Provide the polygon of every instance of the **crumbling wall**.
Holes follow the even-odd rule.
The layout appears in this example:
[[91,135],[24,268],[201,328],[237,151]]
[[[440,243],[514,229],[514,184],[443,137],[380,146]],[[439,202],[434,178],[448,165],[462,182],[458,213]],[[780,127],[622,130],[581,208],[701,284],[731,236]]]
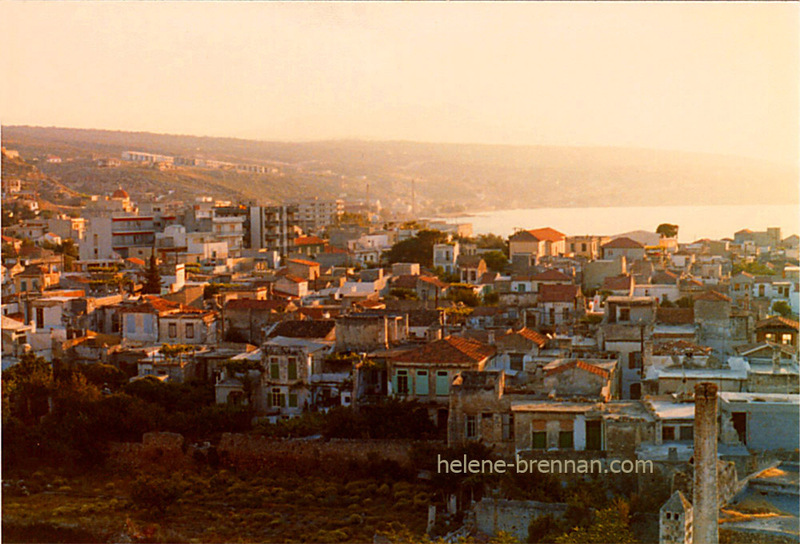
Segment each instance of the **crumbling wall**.
[[499,531],[504,531],[513,535],[521,541],[526,543],[528,539],[528,527],[533,520],[548,514],[557,518],[562,517],[568,506],[563,503],[546,503],[535,501],[512,500],[484,498],[473,506],[475,523],[481,532],[491,535],[496,535]]
[[128,469],[156,465],[162,467],[175,468],[187,462],[188,458],[185,453],[183,436],[177,433],[161,432],[150,432],[143,435],[142,443],[111,443],[109,453],[109,461],[115,466]]
[[[351,461],[360,462],[379,460],[393,461],[404,467],[411,467],[411,450],[417,442],[408,440],[278,439],[255,435],[224,433],[216,448],[221,463],[239,468],[259,470],[269,468],[292,470],[319,469],[334,471]],[[142,443],[113,443],[110,452],[110,461],[113,465],[128,468],[149,466],[153,463],[174,466],[191,462],[198,447],[185,447],[182,435],[173,433],[145,433]],[[445,448],[442,442],[426,442],[426,444]]]

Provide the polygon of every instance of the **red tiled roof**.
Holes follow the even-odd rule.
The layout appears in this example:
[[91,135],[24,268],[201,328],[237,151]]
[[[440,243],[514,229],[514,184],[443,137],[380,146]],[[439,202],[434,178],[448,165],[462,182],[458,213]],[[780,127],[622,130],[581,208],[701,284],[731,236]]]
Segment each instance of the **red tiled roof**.
[[533,281],[571,281],[571,278],[557,269],[553,269],[551,268],[541,273],[533,275],[531,279]]
[[656,272],[651,278],[651,284],[667,284],[672,285],[677,283],[678,279],[678,275],[668,270]]
[[660,308],[662,307],[656,309],[656,322],[662,324],[673,325],[690,324],[694,323],[694,310],[691,308]]
[[449,284],[446,283],[433,276],[419,276],[417,281],[420,281],[431,284],[443,289],[449,287]]
[[756,329],[762,328],[773,327],[786,327],[791,328],[796,330],[800,330],[800,324],[796,321],[780,316],[774,316],[767,319],[760,321],[756,324]]
[[574,360],[572,361],[568,361],[560,365],[545,369],[546,376],[550,376],[565,371],[572,368],[577,368],[598,375],[605,379],[609,378],[611,372],[581,360]]
[[544,284],[541,287],[538,298],[539,302],[573,302],[579,293],[579,289],[578,285]]
[[703,293],[696,295],[694,298],[695,301],[723,301],[730,302],[731,298],[723,294],[713,290],[710,290]]
[[401,276],[394,277],[391,281],[391,287],[396,288],[415,289],[417,284],[418,276],[414,275],[399,275]]
[[315,236],[302,236],[294,239],[295,246],[310,245],[318,245],[325,244],[325,240]]
[[605,278],[601,290],[614,291],[623,290],[628,291],[631,289],[633,282],[632,276],[626,275],[622,275],[618,276],[610,277]]
[[534,229],[527,231],[532,235],[539,240],[555,242],[560,241],[565,239],[566,235],[552,228],[547,227],[545,228]]
[[551,228],[547,227],[536,229],[526,230],[515,233],[512,237],[519,240],[530,239],[534,239],[538,241],[544,241],[557,242],[565,239],[566,235]]
[[282,277],[283,278],[291,282],[299,284],[300,283],[305,283],[309,280],[290,274],[286,273],[288,274],[283,274]]
[[325,338],[335,330],[335,320],[296,320],[284,321],[278,324],[269,333],[270,338],[280,336],[295,338]]
[[541,348],[545,346],[547,342],[547,337],[536,331],[532,329],[528,328],[523,328],[517,331],[513,331],[509,332],[506,336],[513,335],[518,335],[537,344]]
[[227,310],[243,310],[247,309],[262,310],[283,310],[286,306],[286,302],[278,300],[266,300],[244,299],[231,299],[225,304],[224,309]]
[[440,364],[444,365],[453,364],[463,365],[470,364],[476,364],[495,355],[496,351],[494,347],[472,339],[451,336],[435,341],[419,348],[402,353],[392,358],[395,362]]
[[304,259],[297,258],[293,258],[291,259],[287,259],[287,262],[291,263],[300,264],[308,266],[320,266],[320,263],[317,262]]
[[629,238],[625,237],[621,237],[613,240],[602,246],[604,249],[609,248],[616,249],[614,248],[625,249],[635,249],[644,248],[644,246],[638,242]]

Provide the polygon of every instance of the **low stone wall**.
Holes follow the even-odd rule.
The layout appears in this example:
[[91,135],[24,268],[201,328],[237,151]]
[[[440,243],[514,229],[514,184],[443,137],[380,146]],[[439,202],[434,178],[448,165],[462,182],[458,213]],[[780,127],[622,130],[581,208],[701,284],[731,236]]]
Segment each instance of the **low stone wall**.
[[143,441],[139,443],[114,443],[110,444],[109,461],[116,466],[123,468],[136,468],[148,465],[155,465],[173,468],[185,464],[188,460],[184,446],[184,439],[182,435],[176,433],[158,432],[152,432],[143,434]]
[[[291,469],[302,471],[306,469],[325,469],[334,472],[351,462],[392,461],[403,467],[411,467],[410,451],[417,442],[408,440],[278,439],[255,435],[224,433],[214,450],[221,464],[242,468],[260,470],[272,468]],[[185,446],[183,436],[173,433],[145,433],[142,443],[113,443],[110,450],[110,462],[123,467],[142,467],[153,463],[172,466],[190,462],[197,457],[197,453],[205,450]],[[445,443],[434,443],[443,447]]]
[[373,460],[384,460],[393,461],[404,467],[411,466],[410,451],[416,442],[407,440],[358,440],[336,439],[329,440],[277,439],[254,435],[224,433],[216,449],[224,463],[242,467],[259,467],[263,468],[290,463],[296,463],[335,470],[336,466],[353,462],[363,462]]
[[567,505],[563,503],[546,503],[535,501],[513,500],[484,498],[473,506],[474,521],[477,527],[481,532],[491,535],[495,535],[500,531],[504,531],[513,535],[523,542],[528,542],[528,527],[534,519],[548,514],[558,518],[562,517],[567,509]]

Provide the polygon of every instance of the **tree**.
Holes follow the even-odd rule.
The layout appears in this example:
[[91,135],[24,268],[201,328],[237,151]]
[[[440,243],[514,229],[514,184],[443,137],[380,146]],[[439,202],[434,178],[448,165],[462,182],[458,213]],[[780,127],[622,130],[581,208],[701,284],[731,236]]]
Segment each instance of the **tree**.
[[390,263],[404,262],[418,263],[422,266],[430,268],[433,263],[433,248],[435,244],[442,243],[447,241],[447,235],[439,231],[429,230],[418,231],[417,236],[395,243],[387,253],[387,258]]
[[790,317],[792,314],[792,310],[790,306],[786,301],[782,300],[778,300],[773,303],[772,307],[772,311],[778,314],[783,317]]
[[673,238],[677,236],[679,228],[679,226],[674,224],[664,223],[657,226],[656,232],[663,238]]
[[161,292],[161,279],[157,264],[155,255],[151,255],[148,266],[145,271],[145,280],[142,289],[142,294],[154,294],[159,295]]
[[637,541],[631,532],[629,527],[627,503],[618,500],[614,506],[601,510],[596,513],[592,522],[588,527],[576,527],[572,531],[557,538],[555,543],[562,544],[606,544],[610,543],[629,544],[635,544]]
[[485,262],[488,268],[497,272],[503,272],[508,264],[508,259],[504,253],[498,250],[499,251],[492,251],[482,254],[481,256]]

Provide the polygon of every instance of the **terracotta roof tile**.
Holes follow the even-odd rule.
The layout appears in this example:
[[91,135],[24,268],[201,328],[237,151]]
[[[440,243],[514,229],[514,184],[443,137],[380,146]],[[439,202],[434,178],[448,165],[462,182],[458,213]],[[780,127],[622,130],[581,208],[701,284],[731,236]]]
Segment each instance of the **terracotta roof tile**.
[[541,273],[533,275],[531,278],[532,281],[570,281],[573,279],[568,276],[560,271],[556,269],[551,268]]
[[694,324],[694,310],[691,308],[662,308],[660,307],[656,309],[656,322],[662,324],[671,325]]
[[547,284],[542,284],[540,290],[538,300],[541,302],[573,302],[579,294],[579,288],[577,285]]
[[545,346],[547,342],[547,337],[536,331],[532,329],[526,327],[516,331],[511,331],[505,336],[518,335],[537,344],[541,348]]
[[623,249],[635,249],[644,248],[644,246],[638,242],[632,239],[625,237],[621,237],[613,240],[602,246],[602,248]]
[[300,265],[311,266],[320,266],[320,263],[315,261],[311,261],[306,259],[294,258],[290,259],[287,259],[287,263],[302,264]]
[[435,341],[419,348],[402,353],[392,359],[397,362],[418,363],[426,363],[446,365],[471,365],[476,364],[495,355],[496,351],[494,347],[472,339],[450,336],[440,340]]
[[694,298],[695,301],[721,301],[730,302],[731,298],[723,294],[713,290],[710,290],[703,293],[696,295]]
[[800,330],[800,324],[796,321],[780,316],[774,316],[767,319],[760,321],[756,325],[756,329],[762,328],[773,327],[786,327],[798,330]]
[[294,239],[295,246],[312,245],[318,245],[325,244],[325,240],[315,236],[302,236]]
[[270,333],[270,337],[281,336],[293,338],[326,338],[335,328],[335,320],[291,320],[279,323]]
[[604,279],[601,289],[608,291],[629,291],[633,286],[633,278],[628,275],[618,275],[620,276],[608,277]]
[[286,302],[281,300],[266,300],[244,299],[231,299],[225,304],[224,309],[227,310],[243,310],[247,309],[276,311],[283,310],[286,306]]

